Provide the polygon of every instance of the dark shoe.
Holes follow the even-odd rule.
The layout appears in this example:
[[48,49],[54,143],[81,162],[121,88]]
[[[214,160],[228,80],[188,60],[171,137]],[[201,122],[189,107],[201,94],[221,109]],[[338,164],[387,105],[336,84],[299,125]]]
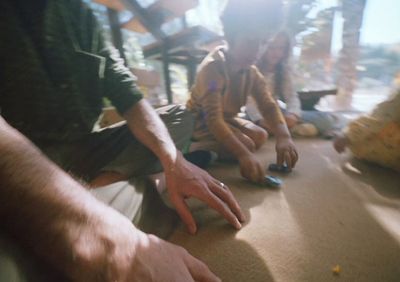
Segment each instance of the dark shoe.
[[187,153],[183,155],[186,160],[190,162],[203,169],[205,169],[217,159],[217,155],[215,152],[211,151],[201,150],[197,150],[199,151],[195,151]]

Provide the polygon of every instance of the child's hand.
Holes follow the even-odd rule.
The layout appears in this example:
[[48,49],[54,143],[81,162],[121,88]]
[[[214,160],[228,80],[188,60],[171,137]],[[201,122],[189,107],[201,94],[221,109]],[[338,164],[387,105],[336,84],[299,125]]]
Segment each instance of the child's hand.
[[291,138],[287,137],[283,138],[278,138],[276,142],[277,163],[280,167],[281,166],[286,163],[286,165],[290,168],[294,168],[298,160],[298,155],[297,150]]
[[346,136],[342,134],[343,135],[338,135],[333,142],[333,145],[335,149],[338,153],[343,153],[348,145],[349,145],[349,141],[347,137]]
[[244,155],[244,156],[239,158],[240,171],[242,176],[247,179],[253,182],[258,183],[263,183],[265,173],[263,167],[260,162],[256,159],[252,153]]

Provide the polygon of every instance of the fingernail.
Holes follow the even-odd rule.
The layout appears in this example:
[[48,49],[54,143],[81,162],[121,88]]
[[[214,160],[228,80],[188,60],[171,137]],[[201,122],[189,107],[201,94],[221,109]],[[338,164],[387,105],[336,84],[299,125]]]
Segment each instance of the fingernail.
[[236,221],[235,224],[235,228],[237,229],[241,229],[242,227],[242,226],[239,221]]
[[190,234],[195,235],[196,233],[196,226],[195,225],[191,225],[188,227],[189,231]]

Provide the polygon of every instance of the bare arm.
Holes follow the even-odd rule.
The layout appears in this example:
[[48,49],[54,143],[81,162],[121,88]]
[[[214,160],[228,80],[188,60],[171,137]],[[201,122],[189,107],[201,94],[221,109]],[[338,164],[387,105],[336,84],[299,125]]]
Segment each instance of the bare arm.
[[135,228],[127,218],[93,198],[83,187],[46,158],[21,134],[10,126],[0,116],[0,198],[2,202],[0,206],[0,220],[2,228],[41,257],[48,261],[74,281],[131,281],[135,280],[146,281],[156,277],[172,281],[192,281],[196,280],[219,281],[203,263],[192,257],[181,248],[150,235],[145,234]]
[[[43,252],[42,248],[47,245],[50,238],[60,239],[60,241],[67,241],[67,237],[71,235],[67,229],[69,225],[73,226],[78,225],[88,219],[93,211],[104,207],[96,201],[76,182],[52,163],[22,135],[10,126],[0,117],[0,179],[1,183],[0,198],[4,201],[0,206],[0,212],[1,222],[7,230],[31,247],[37,248],[39,253]],[[72,252],[68,255],[62,252],[63,246],[55,247],[54,252],[58,259],[67,262],[72,260]]]
[[240,221],[244,221],[244,216],[238,204],[229,189],[221,189],[219,181],[211,177],[208,173],[186,161],[177,150],[170,137],[166,127],[151,106],[146,101],[142,100],[128,110],[124,116],[133,134],[146,146],[157,155],[161,162],[165,172],[167,187],[171,200],[190,233],[195,233],[197,228],[194,220],[184,200],[188,197],[194,197],[204,202],[224,216],[231,224],[237,228],[241,227]]
[[255,76],[254,91],[254,97],[260,110],[264,117],[264,121],[268,124],[268,126],[276,137],[276,143],[277,161],[278,165],[282,165],[285,161],[289,167],[294,167],[298,159],[298,154],[288,129],[281,112],[275,100],[268,91],[268,88],[265,79],[257,70],[254,75]]
[[127,121],[130,129],[137,139],[149,148],[160,160],[164,168],[172,168],[178,157],[178,152],[171,138],[165,125],[154,110],[145,100],[141,100],[128,110],[124,115],[124,117]]
[[207,126],[210,131],[221,146],[231,155],[239,161],[240,169],[242,176],[252,181],[261,183],[263,181],[264,173],[264,169],[259,161],[255,157],[253,153],[245,146],[233,132],[225,120],[221,101],[226,84],[226,77],[220,73],[218,69],[223,67],[215,63],[209,65],[201,70],[198,74],[196,79],[199,89],[197,95],[200,95],[201,106]]

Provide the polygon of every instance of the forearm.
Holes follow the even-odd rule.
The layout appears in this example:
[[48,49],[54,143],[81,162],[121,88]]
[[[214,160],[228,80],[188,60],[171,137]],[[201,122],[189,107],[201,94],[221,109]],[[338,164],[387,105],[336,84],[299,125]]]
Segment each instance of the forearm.
[[251,152],[247,148],[238,138],[233,132],[227,123],[222,116],[215,113],[217,111],[211,111],[206,114],[207,118],[206,122],[209,130],[219,144],[227,151],[231,154],[238,159],[243,156],[247,155]]
[[269,91],[269,87],[266,85],[266,81],[261,77],[259,75],[254,83],[253,96],[257,104],[259,110],[268,128],[272,130],[275,135],[278,133],[278,129],[275,129],[278,124],[285,123],[284,117],[275,98],[273,97]]
[[132,133],[138,140],[152,151],[160,160],[164,168],[169,167],[175,163],[177,159],[178,152],[172,140],[166,127],[158,115],[150,105],[146,101],[142,100],[128,110],[124,115],[125,118]]
[[274,124],[274,127],[273,125],[272,130],[277,140],[282,139],[288,138],[291,139],[291,136],[289,131],[288,128],[285,123],[276,123],[278,124]]
[[220,141],[225,149],[232,154],[235,158],[239,160],[241,158],[250,154],[252,153],[250,151],[233,133]]
[[0,206],[0,219],[2,228],[23,244],[33,249],[37,254],[51,262],[62,271],[67,271],[72,268],[74,255],[72,245],[79,236],[80,225],[87,224],[94,215],[100,215],[102,209],[108,209],[95,199],[77,182],[48,160],[20,133],[8,125],[0,118],[0,198],[2,202]]

